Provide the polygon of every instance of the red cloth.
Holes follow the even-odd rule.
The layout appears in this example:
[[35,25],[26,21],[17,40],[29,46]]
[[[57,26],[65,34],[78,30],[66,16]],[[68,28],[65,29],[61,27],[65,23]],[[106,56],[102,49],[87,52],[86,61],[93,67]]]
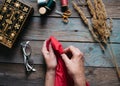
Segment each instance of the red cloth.
[[[47,42],[47,46],[46,44],[47,49],[49,49],[49,45],[50,43],[52,47],[57,58],[57,64],[58,62],[56,69],[56,70],[55,85],[53,86],[74,86],[74,81],[73,80],[69,75],[66,68],[65,64],[62,59],[61,57],[61,53],[62,54],[64,49],[63,48],[60,42],[59,43],[57,39],[55,39],[52,35]],[[86,85],[87,86],[89,86],[87,82]]]

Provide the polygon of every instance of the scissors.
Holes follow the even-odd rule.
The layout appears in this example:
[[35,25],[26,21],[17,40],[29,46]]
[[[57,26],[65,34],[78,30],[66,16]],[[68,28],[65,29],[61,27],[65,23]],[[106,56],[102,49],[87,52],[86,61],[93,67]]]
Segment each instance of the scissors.
[[56,9],[55,13],[61,15],[64,23],[68,23],[69,21],[68,17],[71,16],[71,12],[72,11],[68,10],[63,13],[57,10]]

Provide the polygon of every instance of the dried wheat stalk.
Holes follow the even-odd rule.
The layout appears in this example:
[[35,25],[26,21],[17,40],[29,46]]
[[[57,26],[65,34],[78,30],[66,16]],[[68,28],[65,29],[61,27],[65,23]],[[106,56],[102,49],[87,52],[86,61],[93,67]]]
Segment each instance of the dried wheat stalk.
[[[118,65],[116,59],[115,55],[114,55],[112,47],[108,44],[107,43],[107,41],[110,36],[110,35],[112,28],[112,19],[110,19],[110,21],[109,26],[106,21],[107,19],[107,13],[106,12],[104,2],[103,4],[102,0],[94,0],[94,4],[95,8],[96,18],[95,17],[94,18],[95,14],[91,13],[93,16],[92,21],[94,29],[95,32],[98,37],[99,35],[99,40],[100,38],[101,42],[104,42],[107,46],[108,45],[110,56],[111,54],[113,64],[115,65],[118,76],[120,79],[120,73]],[[88,6],[90,10],[94,8],[91,8],[91,6]],[[89,1],[91,0],[86,0]]]
[[106,21],[107,17],[107,16],[104,4],[103,4],[102,0],[94,0],[94,7],[92,4],[91,0],[86,0],[86,1],[88,5],[88,7],[92,16],[93,16],[92,19],[92,21],[94,32],[97,36],[98,37],[99,37],[100,42],[102,42],[106,44],[107,44],[107,40],[110,36],[111,27],[109,26],[108,25]]
[[72,2],[74,9],[78,10],[77,11],[80,15],[85,24],[88,26],[88,20],[81,9],[80,9],[74,1],[72,1]]
[[110,45],[111,44],[108,44],[109,50],[109,52],[112,57],[112,62],[114,65],[116,69],[116,73],[117,73],[119,80],[120,78],[120,71],[118,66],[117,61],[112,48]]
[[77,11],[80,15],[84,23],[88,26],[91,33],[94,39],[98,42],[99,42],[100,45],[105,52],[104,46],[100,43],[102,42],[106,44],[107,45],[108,45],[110,56],[111,54],[113,64],[115,65],[118,76],[120,79],[120,74],[119,67],[118,67],[116,59],[112,49],[110,45],[108,44],[107,43],[108,38],[110,37],[110,33],[112,29],[112,20],[111,18],[109,24],[107,24],[107,16],[104,4],[103,4],[102,0],[94,0],[94,7],[92,4],[91,0],[86,0],[88,7],[92,16],[92,21],[93,27],[89,24],[87,19],[83,12],[82,11],[76,4],[75,2],[71,2],[73,3],[73,6]]
[[87,4],[91,14],[93,17],[93,19],[96,19],[96,15],[95,10],[90,0],[86,0]]
[[88,20],[81,9],[80,9],[74,1],[72,1],[73,6],[75,10],[79,13],[84,23],[88,26],[89,30],[91,33],[94,39],[98,42],[99,42],[100,46],[104,52],[105,50],[104,46],[103,46],[94,32],[92,27],[88,22]]

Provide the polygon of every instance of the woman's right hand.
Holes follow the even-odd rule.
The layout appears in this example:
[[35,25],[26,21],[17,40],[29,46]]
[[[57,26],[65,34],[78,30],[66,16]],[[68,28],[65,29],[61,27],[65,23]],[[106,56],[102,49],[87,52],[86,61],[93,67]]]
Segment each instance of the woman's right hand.
[[67,68],[68,72],[70,75],[70,77],[71,75],[74,81],[75,85],[76,86],[86,86],[85,74],[84,67],[84,62],[83,53],[77,48],[73,46],[71,46],[69,47],[65,49],[64,48],[64,53],[61,55],[63,60],[64,61]]

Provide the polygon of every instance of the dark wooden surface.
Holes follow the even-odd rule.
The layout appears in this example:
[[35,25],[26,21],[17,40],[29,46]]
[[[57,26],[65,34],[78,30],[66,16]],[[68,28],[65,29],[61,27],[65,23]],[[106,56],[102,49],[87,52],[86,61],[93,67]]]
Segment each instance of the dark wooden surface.
[[[38,12],[37,4],[37,0],[19,0],[25,3],[29,4],[33,6],[35,11],[28,25],[24,27],[22,33],[21,33],[12,49],[9,49],[1,45],[0,48],[0,86],[44,86],[45,67],[43,58],[41,52],[41,48],[44,40],[48,38],[51,35],[55,36],[62,43],[64,47],[66,47],[70,45],[73,45],[79,48],[85,55],[85,64],[86,72],[85,70],[87,80],[88,80],[91,86],[120,86],[120,82],[118,80],[115,70],[111,61],[111,58],[109,54],[107,48],[105,54],[103,54],[98,44],[93,40],[87,27],[85,27],[81,20],[79,16],[74,10],[71,3],[71,0],[69,0],[69,7],[72,11],[72,15],[69,19],[69,23],[67,24],[63,24],[61,17],[53,12],[47,18],[45,23],[41,22],[41,18]],[[120,29],[119,31],[120,25],[120,0],[103,0],[105,4],[108,17],[112,17],[113,19],[113,30],[110,39],[109,43],[111,42],[118,64],[120,66],[120,38]],[[32,49],[32,53],[31,57],[34,61],[35,65],[35,67],[37,70],[36,72],[32,73],[28,76],[25,72],[24,70],[23,59],[21,51],[20,43],[24,41],[30,41],[30,44]],[[85,12],[86,16],[90,19],[91,18],[86,8],[82,6],[82,8]],[[60,11],[60,0],[57,0],[56,9]],[[0,3],[4,2],[2,1],[4,0],[0,0]]]

